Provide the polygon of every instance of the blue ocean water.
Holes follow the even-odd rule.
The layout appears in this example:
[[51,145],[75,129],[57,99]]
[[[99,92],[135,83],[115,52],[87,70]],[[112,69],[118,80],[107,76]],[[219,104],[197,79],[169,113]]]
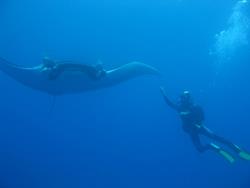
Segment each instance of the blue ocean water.
[[103,188],[161,188],[166,187],[179,188],[183,187],[204,188],[250,188],[250,163],[239,159],[232,165],[214,152],[198,153],[193,146],[188,136],[182,130],[178,115],[166,105],[158,87],[164,86],[168,96],[176,102],[180,93],[185,89],[190,90],[196,102],[204,107],[206,119],[205,124],[216,133],[225,137],[244,148],[250,150],[250,122],[249,118],[250,92],[249,19],[250,4],[246,1],[228,0],[211,1],[185,0],[78,0],[71,1],[63,0],[45,0],[41,1],[27,0],[1,0],[0,5],[0,56],[14,63],[25,66],[39,65],[45,55],[58,60],[70,59],[95,65],[100,59],[107,69],[136,60],[153,66],[161,71],[162,76],[160,80],[152,76],[140,77],[110,88],[71,95],[60,96],[55,98],[45,93],[28,88],[2,73],[0,75],[1,93],[0,118],[1,122],[0,131],[0,188],[7,188],[70,187]]

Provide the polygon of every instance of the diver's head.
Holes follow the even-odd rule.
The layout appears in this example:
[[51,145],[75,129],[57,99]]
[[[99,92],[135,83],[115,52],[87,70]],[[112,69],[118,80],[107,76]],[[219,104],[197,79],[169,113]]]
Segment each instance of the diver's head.
[[180,104],[183,106],[188,107],[192,105],[193,103],[193,101],[189,91],[186,90],[184,91],[183,92],[180,96]]

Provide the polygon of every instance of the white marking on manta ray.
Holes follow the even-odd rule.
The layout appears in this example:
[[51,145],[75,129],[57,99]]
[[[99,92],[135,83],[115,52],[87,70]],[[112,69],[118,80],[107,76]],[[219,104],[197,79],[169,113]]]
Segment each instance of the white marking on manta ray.
[[59,77],[54,80],[47,79],[49,72],[43,70],[43,63],[37,66],[31,67],[24,67],[20,66],[10,63],[4,59],[0,58],[0,70],[8,75],[12,78],[26,86],[52,95],[58,95],[78,93],[93,90],[109,87],[113,86],[139,76],[148,75],[160,75],[157,69],[153,67],[143,63],[137,62],[132,62],[106,71],[106,75],[104,77],[97,80],[94,80],[85,73],[80,71],[66,71],[62,73]]

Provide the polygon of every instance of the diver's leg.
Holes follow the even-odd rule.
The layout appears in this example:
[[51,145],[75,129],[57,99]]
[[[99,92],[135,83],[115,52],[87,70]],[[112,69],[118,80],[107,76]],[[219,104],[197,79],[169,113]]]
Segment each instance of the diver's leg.
[[212,149],[210,145],[202,145],[198,134],[194,133],[192,134],[190,134],[191,139],[193,144],[197,150],[198,151],[201,153],[202,153],[210,149]]
[[236,152],[241,158],[246,160],[250,160],[250,153],[243,150],[238,146],[234,144],[228,140],[222,137],[215,134],[207,128],[203,126],[200,131],[200,133],[218,142],[222,143],[226,145]]
[[201,134],[210,138],[215,141],[219,142],[227,146],[233,150],[238,153],[240,152],[240,148],[236,145],[231,142],[223,137],[217,135],[207,128],[208,127],[203,126],[200,128],[200,132],[199,130],[200,134]]
[[197,133],[191,135],[191,140],[192,138],[193,143],[198,151],[202,153],[208,150],[211,150],[219,154],[223,157],[228,161],[231,163],[232,163],[236,160],[231,155],[222,149],[218,146],[212,143],[204,145],[202,145],[200,141],[199,134]]

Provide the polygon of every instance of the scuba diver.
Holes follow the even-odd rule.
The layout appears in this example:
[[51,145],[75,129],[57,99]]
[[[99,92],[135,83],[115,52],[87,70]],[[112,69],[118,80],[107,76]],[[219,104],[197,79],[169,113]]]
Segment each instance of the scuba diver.
[[51,80],[56,80],[63,72],[68,71],[78,71],[86,73],[90,78],[94,80],[98,80],[102,78],[106,75],[106,71],[103,68],[101,64],[98,64],[95,66],[83,64],[75,63],[71,61],[56,61],[51,59],[47,57],[44,57],[43,60],[43,71],[49,71],[48,75],[48,79]]
[[189,135],[196,149],[201,153],[202,153],[208,150],[211,150],[216,152],[222,156],[226,159],[232,164],[235,160],[233,156],[214,143],[203,145],[200,140],[200,135],[206,136],[214,141],[221,143],[227,146],[237,153],[241,158],[246,160],[250,160],[250,154],[244,151],[238,146],[232,143],[226,139],[215,134],[206,127],[203,124],[205,117],[204,119],[204,114],[203,109],[199,106],[193,103],[193,101],[189,91],[185,91],[181,94],[180,99],[180,103],[176,104],[169,100],[163,87],[161,87],[161,92],[165,100],[165,101],[170,107],[178,112],[182,121],[182,127],[185,132]]

